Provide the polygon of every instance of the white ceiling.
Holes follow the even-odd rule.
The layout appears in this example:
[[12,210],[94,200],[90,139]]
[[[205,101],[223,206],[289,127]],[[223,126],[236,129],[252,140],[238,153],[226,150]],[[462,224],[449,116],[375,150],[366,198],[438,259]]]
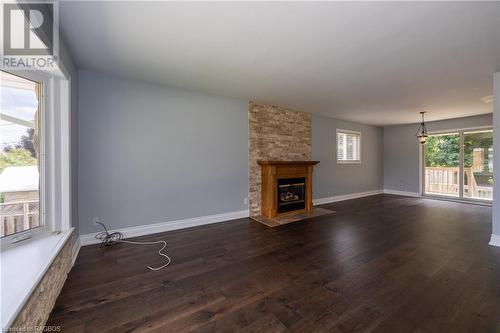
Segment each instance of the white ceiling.
[[500,2],[362,2],[292,2],[217,3],[117,2],[64,2],[60,4],[62,32],[80,68],[105,72],[123,77],[170,85],[222,95],[274,104],[333,117],[377,125],[418,122],[420,109],[427,109],[429,121],[492,112],[492,104],[483,102],[481,98],[492,94],[493,73],[500,70]]

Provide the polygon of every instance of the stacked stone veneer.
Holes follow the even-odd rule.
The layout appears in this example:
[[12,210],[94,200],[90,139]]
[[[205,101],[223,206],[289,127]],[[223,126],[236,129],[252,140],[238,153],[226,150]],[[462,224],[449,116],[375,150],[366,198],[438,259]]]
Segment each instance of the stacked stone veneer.
[[257,163],[258,160],[283,160],[287,161],[300,160],[311,160],[311,117],[310,113],[294,111],[280,107],[261,104],[250,102],[249,107],[249,210],[250,216],[260,215],[261,211],[261,174],[260,167]]
[[[44,327],[55,304],[57,298],[64,284],[68,273],[71,268],[72,258],[72,243],[71,238],[66,241],[66,243],[54,260],[46,273],[31,295],[29,299],[20,312],[9,329],[14,332],[42,332]],[[58,332],[57,328],[52,328],[51,332]]]

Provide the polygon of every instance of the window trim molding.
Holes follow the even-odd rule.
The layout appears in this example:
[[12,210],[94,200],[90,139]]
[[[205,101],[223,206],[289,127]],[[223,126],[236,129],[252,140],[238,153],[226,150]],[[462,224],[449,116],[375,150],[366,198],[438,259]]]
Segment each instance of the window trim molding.
[[[336,130],[335,141],[335,153],[336,163],[339,164],[361,164],[362,162],[362,158],[361,154],[362,150],[362,131],[346,130],[337,128]],[[338,155],[338,134],[340,133],[351,134],[355,134],[359,136],[359,140],[358,151],[359,159],[357,160],[339,160]]]

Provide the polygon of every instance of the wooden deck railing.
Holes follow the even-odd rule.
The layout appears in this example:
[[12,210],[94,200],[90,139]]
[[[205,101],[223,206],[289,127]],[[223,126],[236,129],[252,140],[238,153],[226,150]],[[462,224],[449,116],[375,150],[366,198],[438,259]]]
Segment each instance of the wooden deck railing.
[[[425,167],[425,193],[432,194],[437,194],[455,196],[459,196],[459,191],[460,171],[458,167]],[[464,184],[464,197],[468,197],[486,199],[492,199],[493,195],[493,188],[490,186],[481,186],[477,184],[474,174],[470,168],[465,168],[466,179],[468,184]]]
[[6,236],[18,232],[40,226],[39,211],[39,200],[34,200],[32,201],[27,201],[3,203],[0,204],[0,237]]
[[459,167],[425,167],[425,193],[432,193],[450,195],[459,195]]

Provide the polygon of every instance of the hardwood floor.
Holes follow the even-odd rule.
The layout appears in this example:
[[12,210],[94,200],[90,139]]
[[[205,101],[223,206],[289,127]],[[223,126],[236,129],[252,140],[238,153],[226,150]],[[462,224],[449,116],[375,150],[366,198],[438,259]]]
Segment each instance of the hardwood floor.
[[166,240],[173,264],[160,272],[149,271],[145,265],[163,264],[152,247],[121,244],[108,248],[90,246],[82,248],[47,325],[60,325],[64,332],[283,332],[500,332],[500,248],[488,246],[491,229],[491,207],[388,195],[369,197],[324,205],[338,213],[273,228],[245,219],[138,238],[144,240]]

